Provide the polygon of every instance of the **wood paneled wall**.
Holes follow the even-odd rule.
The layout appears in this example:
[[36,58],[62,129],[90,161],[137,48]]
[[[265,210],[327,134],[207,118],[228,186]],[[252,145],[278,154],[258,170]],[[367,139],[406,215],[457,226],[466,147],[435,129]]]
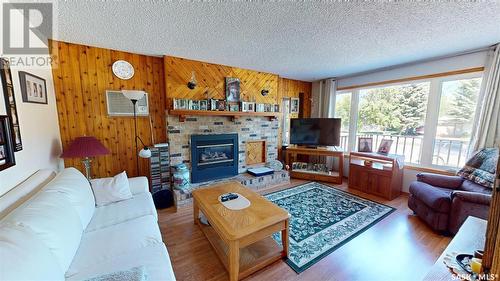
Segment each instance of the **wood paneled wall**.
[[[240,85],[241,99],[244,101],[254,101],[258,103],[265,103],[280,104],[278,88],[278,75],[274,74],[221,65],[168,56],[164,56],[166,86],[167,104],[168,109],[172,108],[171,102],[173,98],[182,98],[196,100],[211,98],[220,99],[225,99],[225,77],[232,77],[239,78],[241,82]],[[190,79],[194,70],[197,83],[196,88],[192,90],[187,87],[187,83]],[[260,95],[263,89],[269,90],[269,94],[265,96]]]
[[[288,79],[284,78],[280,78],[279,81],[278,87],[280,94],[278,95],[282,98],[288,97],[291,98],[299,98],[299,93],[304,93],[304,97],[303,106],[304,110],[303,115],[305,117],[311,117],[311,101],[312,87],[312,83],[303,81]],[[291,117],[293,118],[298,117],[297,114],[292,114]]]
[[[149,160],[140,159],[140,172],[136,168],[136,159],[133,118],[129,117],[108,117],[107,112],[105,90],[137,89],[146,91],[149,95],[150,115],[152,121],[155,143],[166,142],[165,114],[166,106],[163,58],[135,54],[112,50],[54,41],[51,44],[51,52],[54,58],[53,73],[61,137],[64,149],[76,137],[85,135],[94,136],[102,142],[111,152],[109,156],[96,157],[92,163],[93,177],[99,177],[112,176],[124,170],[131,176],[149,174]],[[111,67],[113,62],[122,59],[129,62],[135,67],[135,76],[129,80],[122,80],[113,75]],[[152,144],[149,118],[138,117],[138,134],[147,145]],[[64,165],[75,167],[83,171],[80,159],[66,159]]]

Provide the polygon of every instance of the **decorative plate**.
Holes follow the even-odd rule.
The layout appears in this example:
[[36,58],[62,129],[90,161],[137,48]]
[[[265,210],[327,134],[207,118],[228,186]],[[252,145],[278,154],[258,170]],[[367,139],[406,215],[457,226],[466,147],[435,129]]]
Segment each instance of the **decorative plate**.
[[113,63],[112,68],[114,75],[123,80],[127,80],[132,78],[134,76],[135,70],[134,72],[134,67],[128,62],[124,60],[118,60]]
[[267,162],[265,166],[274,170],[275,171],[279,171],[283,169],[283,165],[280,161],[276,160],[269,160],[271,161]]

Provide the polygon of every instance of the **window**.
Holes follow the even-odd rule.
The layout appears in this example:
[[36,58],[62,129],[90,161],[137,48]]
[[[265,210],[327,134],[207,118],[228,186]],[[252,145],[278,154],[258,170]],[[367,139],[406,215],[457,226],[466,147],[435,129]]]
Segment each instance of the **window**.
[[473,78],[469,79],[446,81],[442,83],[438,118],[434,144],[432,164],[441,166],[462,167],[465,163],[468,151],[469,145],[478,97],[480,90],[481,78]]
[[344,151],[348,151],[349,135],[349,129],[351,106],[351,92],[341,92],[336,95],[335,104],[335,118],[341,118],[341,135],[340,146]]
[[365,89],[359,91],[359,104],[357,128],[357,138],[361,137],[369,137],[373,138],[373,151],[376,151],[382,139],[393,139],[390,153],[405,155],[406,162],[419,163],[422,146],[423,130],[425,124],[425,120],[429,90],[429,83],[417,83],[411,84]]
[[371,137],[373,141],[372,151],[377,151],[382,139],[393,139],[390,153],[405,155],[405,162],[423,166],[431,166],[445,168],[455,168],[462,167],[467,159],[469,146],[482,78],[482,72],[477,72],[451,76],[438,77],[401,84],[391,84],[374,87],[353,89],[348,92],[338,91],[335,102],[335,117],[342,118],[341,139],[341,146],[344,151],[356,151],[359,137]]

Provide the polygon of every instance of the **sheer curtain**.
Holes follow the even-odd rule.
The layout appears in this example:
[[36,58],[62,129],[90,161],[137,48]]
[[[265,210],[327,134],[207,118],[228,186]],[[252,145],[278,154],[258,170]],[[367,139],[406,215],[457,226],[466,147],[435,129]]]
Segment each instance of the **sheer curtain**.
[[312,117],[323,118],[334,117],[335,100],[337,84],[334,79],[326,79],[314,83],[313,88],[313,100]]
[[473,131],[471,143],[471,148],[469,151],[469,156],[474,152],[487,147],[496,147],[500,146],[500,72],[500,44],[497,44],[493,51],[489,55],[489,62],[486,67],[485,78],[479,100],[476,118],[475,127]]

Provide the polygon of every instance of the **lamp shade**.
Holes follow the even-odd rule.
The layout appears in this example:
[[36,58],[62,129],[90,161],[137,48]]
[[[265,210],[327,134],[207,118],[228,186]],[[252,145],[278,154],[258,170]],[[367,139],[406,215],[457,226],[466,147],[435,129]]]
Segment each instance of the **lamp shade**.
[[140,90],[123,90],[121,91],[124,96],[130,100],[139,100],[143,98],[145,94],[145,92]]
[[62,152],[61,158],[78,158],[91,157],[109,154],[110,152],[101,142],[94,137],[90,136],[83,136],[75,139],[63,153]]
[[144,158],[151,158],[152,154],[151,150],[149,148],[145,147],[146,148],[141,149],[139,153],[139,157]]

